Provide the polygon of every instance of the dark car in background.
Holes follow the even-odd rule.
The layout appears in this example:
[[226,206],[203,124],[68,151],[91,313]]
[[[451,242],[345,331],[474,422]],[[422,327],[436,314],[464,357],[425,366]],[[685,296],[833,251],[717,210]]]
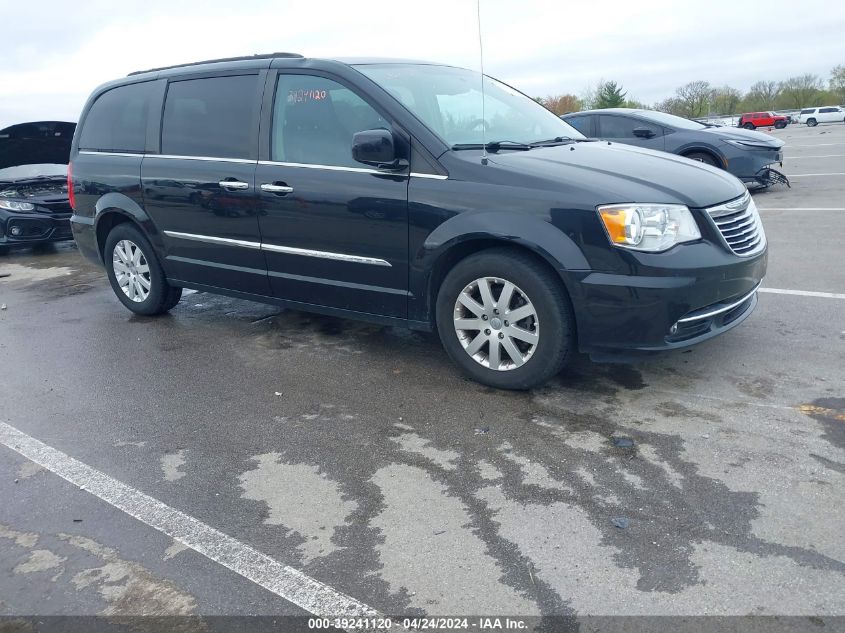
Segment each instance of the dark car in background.
[[672,153],[726,170],[747,184],[760,187],[768,186],[777,182],[786,182],[785,177],[772,169],[773,164],[782,164],[784,141],[763,133],[739,128],[712,126],[658,111],[621,108],[613,108],[572,113],[560,117],[587,137],[598,138]]
[[67,185],[67,166],[76,123],[56,121],[42,121],[17,124],[0,130],[0,254],[12,246],[31,245],[73,239],[70,225],[71,209]]
[[[624,144],[591,142],[535,101],[511,87],[472,71],[433,63],[313,59],[291,54],[275,54],[151,70],[108,83],[94,91],[84,109],[72,148],[73,231],[81,254],[104,265],[116,297],[131,311],[149,316],[169,311],[185,287],[309,311],[437,332],[449,356],[469,377],[494,387],[522,389],[541,384],[559,371],[575,351],[674,349],[709,339],[739,324],[753,311],[767,262],[767,242],[755,204],[742,183],[726,172],[700,163]],[[482,79],[487,116],[482,115]]]

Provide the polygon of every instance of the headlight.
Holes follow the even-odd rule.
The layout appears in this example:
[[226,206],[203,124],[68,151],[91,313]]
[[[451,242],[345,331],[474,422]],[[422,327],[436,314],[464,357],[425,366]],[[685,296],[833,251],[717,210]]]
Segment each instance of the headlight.
[[599,214],[612,244],[634,250],[652,252],[664,251],[677,244],[700,239],[701,235],[697,225],[689,209],[683,205],[645,204],[616,204],[597,207]]
[[31,203],[25,202],[21,202],[10,200],[4,200],[0,199],[0,208],[12,211],[25,212],[34,210],[35,206]]
[[748,150],[776,150],[778,148],[768,144],[751,141],[733,140],[726,140],[727,143],[737,148]]

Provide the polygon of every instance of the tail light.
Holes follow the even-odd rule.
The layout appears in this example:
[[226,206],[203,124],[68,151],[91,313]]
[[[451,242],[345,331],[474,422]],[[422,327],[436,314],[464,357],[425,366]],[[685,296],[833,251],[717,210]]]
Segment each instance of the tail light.
[[69,199],[69,203],[72,209],[75,210],[75,197],[73,185],[72,168],[72,163],[68,162],[67,179],[67,186]]

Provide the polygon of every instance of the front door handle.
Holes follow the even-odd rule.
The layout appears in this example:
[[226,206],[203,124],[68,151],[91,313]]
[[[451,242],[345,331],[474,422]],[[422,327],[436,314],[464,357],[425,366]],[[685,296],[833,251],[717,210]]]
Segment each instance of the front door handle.
[[293,192],[293,187],[287,185],[283,183],[265,183],[260,185],[261,190],[266,192],[280,194],[285,194]]
[[223,180],[217,184],[222,188],[230,190],[244,190],[249,188],[249,183],[235,180]]

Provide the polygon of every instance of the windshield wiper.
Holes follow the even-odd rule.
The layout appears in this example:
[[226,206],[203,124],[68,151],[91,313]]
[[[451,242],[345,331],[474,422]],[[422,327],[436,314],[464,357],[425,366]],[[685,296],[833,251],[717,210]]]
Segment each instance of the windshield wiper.
[[475,143],[465,143],[452,145],[452,150],[460,150],[485,149],[491,152],[495,152],[501,149],[508,149],[526,151],[535,147],[531,144],[503,140],[489,142],[485,144]]
[[576,142],[576,140],[569,137],[558,136],[554,138],[545,140],[537,141],[530,144],[534,147],[545,147],[559,145],[564,144],[568,144]]

